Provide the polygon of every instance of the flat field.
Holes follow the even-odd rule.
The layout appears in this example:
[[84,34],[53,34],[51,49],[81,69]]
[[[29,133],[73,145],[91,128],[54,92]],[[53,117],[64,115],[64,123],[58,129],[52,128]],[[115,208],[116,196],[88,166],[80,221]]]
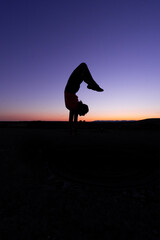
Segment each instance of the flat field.
[[1,179],[0,222],[0,233],[7,239],[33,239],[37,238],[46,239],[91,239],[95,238],[104,239],[160,239],[159,225],[160,207],[160,191],[159,172],[160,149],[159,145],[160,141],[160,128],[159,121],[152,120],[146,121],[134,122],[96,123],[78,123],[78,129],[71,132],[68,127],[68,123],[34,122],[16,122],[0,123],[0,175]]

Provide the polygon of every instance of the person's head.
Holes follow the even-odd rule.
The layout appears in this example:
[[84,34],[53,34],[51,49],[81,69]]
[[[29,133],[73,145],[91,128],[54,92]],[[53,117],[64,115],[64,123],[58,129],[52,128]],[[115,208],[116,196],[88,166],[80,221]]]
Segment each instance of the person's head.
[[89,109],[87,105],[82,103],[81,100],[78,104],[78,114],[81,116],[83,116],[88,113]]

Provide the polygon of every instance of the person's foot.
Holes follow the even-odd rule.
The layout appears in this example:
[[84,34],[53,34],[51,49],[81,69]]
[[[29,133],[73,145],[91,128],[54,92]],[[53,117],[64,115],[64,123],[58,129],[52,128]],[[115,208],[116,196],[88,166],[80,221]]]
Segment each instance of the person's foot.
[[97,84],[93,85],[88,85],[87,88],[98,92],[102,92],[105,91],[101,88],[99,88],[101,87]]

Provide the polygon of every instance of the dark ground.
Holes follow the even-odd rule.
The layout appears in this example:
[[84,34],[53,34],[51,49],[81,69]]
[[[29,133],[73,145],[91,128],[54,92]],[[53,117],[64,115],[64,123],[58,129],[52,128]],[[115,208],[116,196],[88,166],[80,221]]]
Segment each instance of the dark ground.
[[1,179],[0,216],[0,239],[55,239],[59,240],[68,239],[86,240],[91,239],[125,239],[133,240],[146,239],[159,240],[160,236],[159,224],[160,220],[160,183],[159,179],[160,173],[159,169],[160,151],[160,124],[159,120],[148,120],[134,123],[80,123],[77,134],[70,134],[66,123],[45,123],[41,122],[19,123],[0,123],[0,175]]

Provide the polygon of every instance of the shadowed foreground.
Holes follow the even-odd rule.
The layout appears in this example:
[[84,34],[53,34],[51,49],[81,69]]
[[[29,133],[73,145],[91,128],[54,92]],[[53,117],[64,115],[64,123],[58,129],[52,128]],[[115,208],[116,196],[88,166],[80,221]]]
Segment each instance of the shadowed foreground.
[[159,130],[146,127],[127,127],[127,124],[118,125],[93,125],[78,126],[81,128],[76,135],[70,135],[66,125],[53,127],[50,126],[46,127],[33,124],[35,125],[27,127],[23,125],[0,128],[0,165],[1,187],[0,216],[1,217],[0,232],[7,239],[33,239],[37,238],[46,239],[91,239],[95,238],[104,239],[160,239],[160,234],[159,230],[160,198],[159,169],[157,161],[160,157],[159,142]]

